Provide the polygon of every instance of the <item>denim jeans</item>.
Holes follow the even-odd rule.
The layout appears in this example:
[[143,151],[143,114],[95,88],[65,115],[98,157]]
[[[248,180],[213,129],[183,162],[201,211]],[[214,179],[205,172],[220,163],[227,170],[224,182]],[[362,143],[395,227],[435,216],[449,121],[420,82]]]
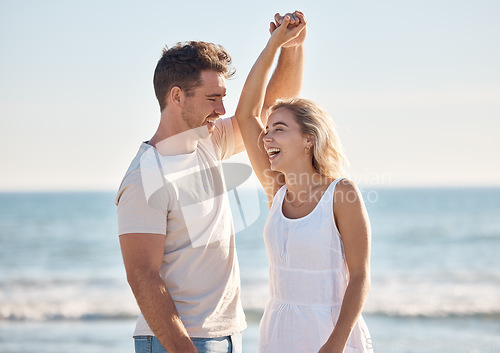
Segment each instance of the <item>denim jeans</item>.
[[[242,334],[239,333],[235,335],[215,338],[191,338],[195,346],[199,353],[242,353]],[[152,336],[134,336],[135,346],[135,353],[168,353],[160,343],[156,337]]]

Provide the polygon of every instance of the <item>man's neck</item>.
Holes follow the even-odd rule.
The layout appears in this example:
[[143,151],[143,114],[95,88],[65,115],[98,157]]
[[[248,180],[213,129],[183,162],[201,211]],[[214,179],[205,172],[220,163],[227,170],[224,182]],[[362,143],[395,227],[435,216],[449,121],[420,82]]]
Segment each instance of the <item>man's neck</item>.
[[197,147],[199,140],[207,138],[209,135],[208,128],[205,126],[193,129],[189,129],[174,123],[176,119],[170,119],[162,114],[162,116],[157,131],[148,143],[156,148],[161,155],[168,156],[187,154],[193,152]]

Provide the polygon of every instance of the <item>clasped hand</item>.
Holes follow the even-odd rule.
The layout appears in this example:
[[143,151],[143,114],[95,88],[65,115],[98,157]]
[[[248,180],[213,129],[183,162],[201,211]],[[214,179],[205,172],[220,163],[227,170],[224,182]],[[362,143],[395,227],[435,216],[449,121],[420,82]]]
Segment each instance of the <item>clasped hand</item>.
[[270,31],[272,37],[276,37],[280,45],[285,48],[290,47],[303,45],[306,37],[306,22],[304,14],[299,11],[294,11],[296,12],[286,14],[282,16],[278,13],[275,14],[275,22],[271,22],[269,31]]

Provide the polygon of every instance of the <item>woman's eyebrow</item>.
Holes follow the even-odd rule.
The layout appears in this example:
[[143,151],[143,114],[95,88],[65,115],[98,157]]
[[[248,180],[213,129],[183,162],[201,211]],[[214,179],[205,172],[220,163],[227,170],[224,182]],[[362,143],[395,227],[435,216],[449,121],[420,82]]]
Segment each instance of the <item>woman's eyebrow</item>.
[[[283,122],[276,122],[272,124],[272,127],[274,127],[278,125],[282,125],[286,127],[288,127],[288,125],[287,125]],[[269,128],[269,126],[266,126],[265,128],[266,132]]]

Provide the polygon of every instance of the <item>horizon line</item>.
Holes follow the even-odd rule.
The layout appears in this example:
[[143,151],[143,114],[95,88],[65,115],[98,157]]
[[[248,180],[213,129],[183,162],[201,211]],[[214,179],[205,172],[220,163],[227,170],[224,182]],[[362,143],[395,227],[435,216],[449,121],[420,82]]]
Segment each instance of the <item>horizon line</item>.
[[[500,184],[485,184],[481,185],[463,184],[444,185],[442,184],[410,184],[388,185],[378,185],[356,184],[361,189],[393,190],[402,189],[500,189]],[[86,193],[84,192],[92,193],[101,192],[103,193],[118,192],[118,188],[110,188],[98,187],[94,188],[86,187],[58,188],[52,188],[48,187],[46,188],[0,188],[0,194],[19,193]],[[251,188],[242,186],[239,188],[249,191],[255,188]],[[256,189],[263,192],[261,186],[254,189]]]

